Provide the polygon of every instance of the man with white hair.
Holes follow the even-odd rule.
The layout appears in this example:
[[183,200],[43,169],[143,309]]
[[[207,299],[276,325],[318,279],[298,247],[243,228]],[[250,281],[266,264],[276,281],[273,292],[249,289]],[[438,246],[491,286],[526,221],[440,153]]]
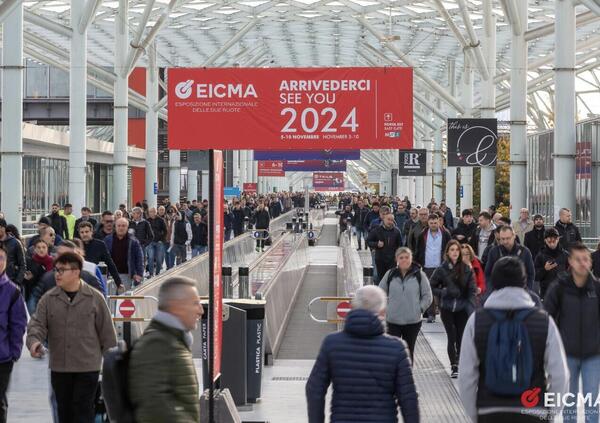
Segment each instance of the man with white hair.
[[521,208],[519,217],[519,221],[514,222],[512,226],[515,234],[519,240],[524,241],[525,239],[525,234],[532,230],[534,225],[533,221],[530,218],[530,214],[528,208]]
[[353,303],[351,312],[347,315],[344,330],[327,336],[324,341],[306,386],[309,423],[325,423],[325,399],[329,385],[333,385],[331,421],[393,423],[397,422],[398,404],[405,423],[419,422],[418,399],[412,373],[410,357],[405,343],[398,338],[385,335],[384,323],[386,308],[386,294],[381,288],[374,286],[364,286],[357,291]]

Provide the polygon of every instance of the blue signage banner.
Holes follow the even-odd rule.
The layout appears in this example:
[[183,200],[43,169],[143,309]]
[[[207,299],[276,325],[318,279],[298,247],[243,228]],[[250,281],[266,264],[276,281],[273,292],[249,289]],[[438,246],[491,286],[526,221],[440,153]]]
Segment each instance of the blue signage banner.
[[239,197],[241,193],[241,191],[239,187],[224,187],[224,196],[227,197]]
[[345,160],[285,160],[283,166],[283,171],[335,171],[341,172],[346,171],[347,163]]
[[360,160],[360,150],[356,150],[282,150],[280,151],[276,150],[272,151],[268,150],[254,150],[254,160]]

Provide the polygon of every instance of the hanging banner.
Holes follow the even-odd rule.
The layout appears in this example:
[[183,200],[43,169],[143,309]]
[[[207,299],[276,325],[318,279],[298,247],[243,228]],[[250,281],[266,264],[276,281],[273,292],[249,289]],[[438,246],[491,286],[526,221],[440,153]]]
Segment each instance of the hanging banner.
[[199,150],[212,148],[227,149],[297,150],[372,149],[413,148],[413,74],[411,68],[399,67],[372,68],[358,67],[354,68],[168,68],[168,106],[169,116],[168,141],[170,149]]
[[211,381],[216,381],[219,377],[221,372],[223,308],[222,293],[222,274],[223,240],[224,227],[223,222],[224,215],[223,206],[224,181],[223,168],[223,152],[218,150],[211,150],[210,159],[210,169],[209,237],[209,262],[211,266],[209,273],[209,352],[212,358],[208,361],[211,374]]
[[282,150],[278,151],[256,150],[254,153],[254,160],[360,160],[361,157],[360,150],[292,150],[288,151]]
[[426,163],[427,151],[424,149],[415,149],[411,150],[399,150],[399,165],[398,176],[426,176]]
[[258,176],[275,177],[281,177],[285,176],[285,172],[283,169],[284,161],[258,161]]
[[497,146],[498,140],[497,119],[448,119],[448,166],[475,167],[492,167],[496,165],[497,159]]
[[343,191],[345,186],[344,174],[340,172],[329,172],[325,173],[319,172],[315,172],[313,175],[313,187],[315,191]]
[[317,171],[346,171],[347,166],[347,162],[344,160],[285,160],[283,166],[283,171],[310,171],[312,172]]
[[257,192],[257,183],[244,183],[243,186],[243,192],[245,192],[247,194],[256,194]]

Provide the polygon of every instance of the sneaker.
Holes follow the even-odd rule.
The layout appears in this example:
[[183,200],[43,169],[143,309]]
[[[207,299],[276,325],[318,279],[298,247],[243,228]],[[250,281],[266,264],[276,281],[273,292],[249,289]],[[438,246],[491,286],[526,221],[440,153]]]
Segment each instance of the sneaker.
[[458,366],[456,365],[452,365],[451,368],[451,378],[456,379],[458,376]]
[[356,249],[358,250],[356,251],[360,251],[363,249],[360,247]]
[[435,323],[435,317],[428,317],[426,322],[429,323]]
[[260,247],[256,247],[255,251],[258,252],[260,252]]

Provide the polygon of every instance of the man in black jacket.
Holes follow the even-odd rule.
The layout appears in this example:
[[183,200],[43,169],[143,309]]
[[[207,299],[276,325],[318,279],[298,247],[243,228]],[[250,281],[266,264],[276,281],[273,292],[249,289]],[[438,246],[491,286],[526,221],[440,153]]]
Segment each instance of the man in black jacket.
[[231,212],[233,219],[233,227],[234,237],[241,236],[244,232],[244,226],[245,216],[244,211],[241,207],[240,201],[235,199],[233,209]]
[[117,287],[121,287],[121,279],[113,260],[104,242],[93,238],[93,230],[91,222],[82,222],[79,226],[79,232],[78,236],[81,240],[83,242],[85,254],[85,259],[90,262],[97,264],[103,261],[106,265],[109,273],[112,277]]
[[510,226],[501,226],[498,232],[499,234],[498,245],[492,247],[485,263],[485,273],[487,286],[486,290],[492,291],[493,287],[491,285],[492,281],[491,277],[494,264],[500,259],[505,256],[515,256],[524,264],[527,277],[527,288],[532,290],[535,276],[535,269],[533,259],[529,250],[525,247],[517,243],[513,228]]
[[[589,250],[582,243],[576,243],[570,247],[568,263],[570,270],[559,275],[558,281],[549,288],[544,303],[544,309],[556,320],[564,344],[570,376],[570,392],[575,395],[579,394],[580,378],[582,378],[583,396],[591,395],[592,401],[585,401],[585,413],[586,421],[598,421],[599,414],[596,399],[599,393],[600,379],[600,283],[591,273],[592,260]],[[577,400],[572,407],[565,407],[563,414],[564,421],[577,421]]]
[[369,213],[369,209],[364,205],[364,200],[358,200],[357,204],[352,221],[352,226],[356,229],[356,233],[358,245],[358,250],[362,250],[362,241],[364,237],[365,243],[365,249],[366,247],[366,240],[368,235],[368,231],[365,225],[366,218]]
[[80,224],[83,222],[87,222],[91,223],[92,226],[94,230],[95,230],[98,223],[95,219],[91,217],[92,210],[89,207],[85,206],[81,208],[81,217],[75,221],[75,237],[78,237],[79,231],[78,229]]
[[108,210],[103,212],[101,218],[101,222],[98,226],[94,234],[94,238],[101,240],[114,233],[114,229],[115,217],[111,211]]
[[164,241],[166,241],[167,228],[166,223],[164,218],[158,216],[157,211],[154,207],[148,208],[148,218],[147,220],[152,229],[153,239],[146,247],[146,253],[148,264],[148,270],[150,277],[160,273],[165,257]]
[[6,250],[7,256],[6,271],[5,269],[6,274],[11,281],[22,287],[24,275],[26,270],[26,262],[23,247],[19,241],[11,235],[6,232],[7,223],[5,219],[0,219],[0,245]]
[[456,227],[452,232],[452,238],[458,240],[461,244],[466,243],[470,244],[473,237],[476,231],[477,227],[473,220],[473,213],[472,209],[464,209],[461,215],[461,219],[458,223]]
[[544,298],[547,291],[551,284],[555,282],[559,274],[567,270],[568,264],[568,252],[563,249],[559,244],[559,236],[558,231],[554,228],[550,228],[545,231],[545,245],[537,255],[534,261],[536,286],[534,291],[539,292],[541,298]]
[[388,213],[383,218],[383,223],[379,226],[373,229],[369,234],[367,241],[369,247],[375,251],[375,263],[377,270],[378,279],[375,283],[379,283],[379,278],[383,277],[388,270],[396,266],[395,257],[395,253],[398,248],[402,246],[402,237],[400,231],[395,225],[394,214]]
[[560,237],[560,244],[563,249],[568,250],[573,245],[579,242],[583,242],[578,228],[572,222],[572,215],[571,211],[567,208],[561,208],[559,214],[559,219],[556,223],[555,226],[559,233]]
[[[345,205],[344,210],[339,210],[334,213],[339,216],[339,229],[338,244],[344,232],[348,230],[349,231],[354,217],[350,203],[349,205]],[[351,232],[348,232],[348,237],[351,241]]]
[[525,234],[524,241],[524,246],[528,248],[534,258],[535,258],[540,251],[545,245],[544,236],[545,232],[544,219],[539,213],[534,216],[534,224],[533,229]]
[[478,217],[478,221],[479,225],[471,239],[470,245],[471,245],[476,255],[481,259],[486,248],[486,247],[494,242],[495,236],[494,232],[495,226],[492,222],[492,216],[486,211],[481,211]]
[[51,213],[47,217],[49,218],[51,225],[54,229],[55,233],[64,239],[68,239],[68,227],[67,222],[65,217],[59,214],[60,209],[59,205],[55,203],[51,207]]
[[129,224],[129,229],[134,231],[134,235],[140,243],[144,250],[153,240],[154,236],[151,226],[149,222],[143,218],[143,213],[141,207],[134,207],[132,210],[132,218]]

